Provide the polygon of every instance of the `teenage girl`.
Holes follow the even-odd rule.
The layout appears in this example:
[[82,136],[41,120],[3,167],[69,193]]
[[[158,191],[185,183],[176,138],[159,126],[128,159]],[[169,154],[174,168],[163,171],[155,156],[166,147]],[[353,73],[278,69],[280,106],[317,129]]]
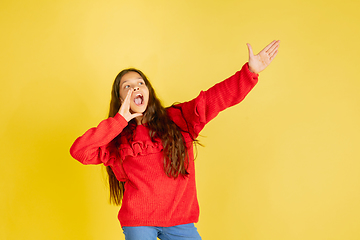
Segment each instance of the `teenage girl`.
[[255,56],[249,43],[249,61],[241,69],[232,76],[207,90],[202,92],[193,100],[166,108],[162,106],[146,76],[141,71],[132,68],[121,71],[115,79],[112,88],[109,117],[101,122],[98,126],[87,131],[73,143],[70,152],[73,157],[84,164],[102,164],[106,166],[109,177],[110,193],[110,202],[121,206],[118,217],[124,233],[126,240],[156,240],[157,237],[163,240],[201,239],[194,224],[198,221],[199,213],[199,207],[196,193],[193,146],[199,133],[207,123],[221,111],[242,101],[258,81],[258,73],[264,70],[276,56],[280,41],[273,41]]

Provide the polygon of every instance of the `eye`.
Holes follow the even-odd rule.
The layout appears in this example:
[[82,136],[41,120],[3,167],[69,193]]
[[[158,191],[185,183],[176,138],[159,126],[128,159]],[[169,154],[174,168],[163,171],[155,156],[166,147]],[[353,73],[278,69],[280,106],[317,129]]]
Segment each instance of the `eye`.
[[130,87],[130,85],[125,85],[124,88],[126,89]]
[[139,85],[144,85],[146,83],[142,82],[139,82]]

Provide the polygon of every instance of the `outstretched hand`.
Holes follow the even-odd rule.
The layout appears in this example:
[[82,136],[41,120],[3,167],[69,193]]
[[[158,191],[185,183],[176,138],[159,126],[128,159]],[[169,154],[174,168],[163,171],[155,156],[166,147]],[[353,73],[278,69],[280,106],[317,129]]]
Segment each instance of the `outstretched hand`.
[[122,104],[118,112],[119,112],[119,114],[123,116],[126,120],[128,122],[134,118],[144,115],[141,113],[136,113],[132,114],[130,111],[130,102],[131,96],[134,91],[131,87],[127,93],[126,97],[122,102]]
[[253,51],[251,46],[249,43],[247,44],[249,52],[249,69],[250,71],[255,73],[259,73],[262,71],[270,64],[277,54],[279,46],[280,41],[279,40],[275,40],[272,42],[256,55],[253,54]]

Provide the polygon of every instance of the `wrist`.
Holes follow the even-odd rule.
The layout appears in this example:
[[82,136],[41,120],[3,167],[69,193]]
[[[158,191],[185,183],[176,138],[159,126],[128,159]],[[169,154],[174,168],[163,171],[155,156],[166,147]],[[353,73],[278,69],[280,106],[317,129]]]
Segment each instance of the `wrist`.
[[249,71],[253,73],[258,74],[258,72],[251,67],[249,63],[248,62],[248,67]]

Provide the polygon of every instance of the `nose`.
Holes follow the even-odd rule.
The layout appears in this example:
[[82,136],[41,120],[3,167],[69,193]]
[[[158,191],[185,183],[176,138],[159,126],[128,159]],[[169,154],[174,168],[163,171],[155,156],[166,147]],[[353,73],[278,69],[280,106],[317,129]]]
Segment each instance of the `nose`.
[[139,91],[141,89],[139,87],[135,87],[134,90],[135,91]]

